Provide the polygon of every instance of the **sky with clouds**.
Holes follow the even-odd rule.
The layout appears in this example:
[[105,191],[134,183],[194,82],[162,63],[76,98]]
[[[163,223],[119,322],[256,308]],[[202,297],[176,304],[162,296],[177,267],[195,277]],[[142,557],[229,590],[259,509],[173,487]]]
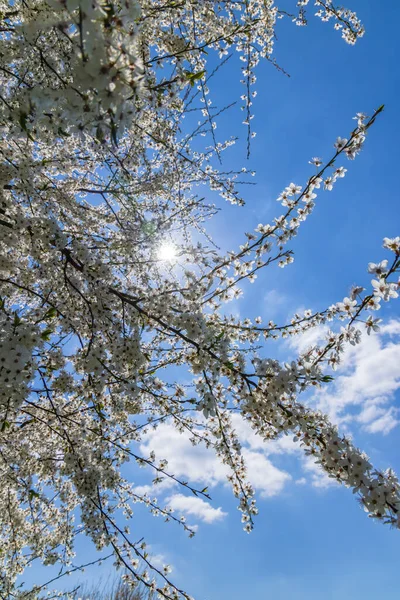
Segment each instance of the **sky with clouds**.
[[[244,297],[226,309],[240,315],[282,322],[301,309],[321,310],[345,297],[354,283],[369,286],[368,263],[386,258],[381,239],[400,234],[398,97],[400,92],[398,23],[400,19],[399,1],[345,0],[366,25],[366,36],[353,47],[346,45],[330,25],[311,18],[307,29],[285,22],[278,24],[275,59],[291,76],[287,77],[267,63],[259,68],[254,128],[257,132],[249,162],[245,161],[245,141],[226,153],[224,160],[228,169],[246,165],[258,173],[244,192],[247,203],[244,208],[219,203],[221,210],[209,229],[223,248],[236,248],[244,233],[280,214],[277,196],[292,181],[301,186],[313,172],[308,162],[314,156],[331,157],[336,136],[345,137],[354,127],[353,115],[360,110],[369,114],[384,102],[387,108],[370,131],[365,148],[355,161],[344,165],[349,171],[333,191],[320,194],[314,214],[301,228],[292,245],[296,262],[283,270],[271,267],[252,284],[246,284]],[[189,494],[165,481],[155,491],[145,470],[127,472],[137,484],[138,493],[147,492],[185,517],[197,532],[192,540],[178,527],[153,517],[139,504],[131,529],[146,537],[157,560],[173,564],[174,582],[200,600],[280,599],[285,600],[371,600],[379,597],[398,598],[398,558],[400,554],[400,533],[369,520],[351,493],[326,477],[289,436],[264,444],[236,414],[234,425],[242,445],[249,478],[256,490],[259,510],[253,534],[245,534],[226,478],[227,470],[205,446],[193,446],[188,438],[166,423],[148,432],[139,450],[145,455],[154,450],[158,458],[167,458],[170,472],[198,486],[208,487],[212,502]],[[363,336],[362,345],[349,347],[331,385],[307,397],[307,402],[328,414],[370,456],[376,467],[400,469],[400,301],[385,305],[379,316],[385,319],[379,333]],[[325,336],[323,326],[300,337],[266,345],[266,355],[287,360]],[[237,62],[225,68],[211,87],[211,99],[218,105],[228,93],[237,99],[242,92]],[[239,109],[222,115],[215,133],[219,141],[232,134],[244,136]],[[100,571],[105,579],[112,572],[104,565],[87,576],[97,578]],[[83,539],[80,546],[89,548]]]

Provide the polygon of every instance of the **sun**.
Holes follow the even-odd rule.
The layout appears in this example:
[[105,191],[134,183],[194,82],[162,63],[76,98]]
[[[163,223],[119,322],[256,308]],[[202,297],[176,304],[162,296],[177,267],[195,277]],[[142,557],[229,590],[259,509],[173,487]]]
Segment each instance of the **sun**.
[[174,260],[177,256],[177,249],[173,243],[170,242],[166,242],[162,244],[158,250],[157,255],[159,260],[170,262],[173,262]]

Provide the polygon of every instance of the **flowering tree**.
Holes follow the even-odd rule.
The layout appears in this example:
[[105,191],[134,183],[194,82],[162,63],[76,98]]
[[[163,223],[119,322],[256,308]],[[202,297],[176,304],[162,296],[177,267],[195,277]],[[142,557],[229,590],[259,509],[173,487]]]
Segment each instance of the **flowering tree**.
[[[208,97],[211,78],[235,49],[242,60],[243,105],[249,153],[253,134],[251,109],[256,65],[264,58],[280,69],[272,57],[276,20],[285,17],[305,26],[308,0],[300,0],[292,16],[269,0],[217,1],[171,0],[2,0],[0,36],[0,195],[0,349],[0,445],[1,597],[40,598],[47,591],[41,584],[29,590],[18,588],[18,578],[33,561],[60,565],[60,575],[70,571],[76,534],[84,530],[98,550],[107,548],[132,582],[139,581],[162,598],[190,598],[170,581],[168,572],[151,563],[143,542],[133,542],[121,514],[129,521],[134,501],[144,502],[150,510],[194,533],[173,511],[139,494],[120,472],[127,460],[152,469],[155,483],[167,477],[194,494],[208,498],[208,493],[176,478],[162,458],[138,455],[136,448],[146,427],[168,422],[191,433],[193,443],[206,443],[230,469],[230,479],[246,531],[252,530],[256,507],[230,414],[238,412],[265,441],[292,432],[307,454],[313,454],[327,474],[358,493],[368,516],[400,527],[400,484],[392,471],[380,472],[325,416],[302,405],[298,395],[311,386],[329,385],[328,366],[335,368],[346,345],[359,343],[362,330],[378,330],[380,303],[398,296],[395,275],[400,265],[400,237],[383,241],[389,257],[368,267],[373,277],[370,291],[356,286],[349,297],[318,313],[307,312],[282,325],[231,317],[224,303],[241,294],[240,284],[276,261],[283,268],[294,260],[288,244],[312,211],[318,190],[329,190],[347,173],[341,162],[357,157],[382,107],[369,116],[359,113],[349,137],[337,139],[329,160],[312,159],[312,173],[303,185],[290,184],[279,196],[284,211],[271,223],[258,225],[235,251],[222,255],[212,247],[204,224],[216,209],[197,193],[199,184],[219,192],[229,203],[244,204],[238,186],[240,174],[221,170],[221,155],[235,140],[217,143],[214,132],[217,115]],[[325,346],[315,347],[288,365],[262,356],[260,340],[296,335],[319,324],[336,320],[344,322],[340,332],[329,332]],[[333,23],[347,43],[354,44],[365,32],[355,13],[334,6],[331,0],[316,0],[317,17]],[[175,367],[185,368],[192,379],[192,387],[173,380]],[[210,147],[197,149],[204,134],[213,141]],[[184,126],[184,118],[198,117],[194,127]],[[202,435],[195,425],[202,418]]]

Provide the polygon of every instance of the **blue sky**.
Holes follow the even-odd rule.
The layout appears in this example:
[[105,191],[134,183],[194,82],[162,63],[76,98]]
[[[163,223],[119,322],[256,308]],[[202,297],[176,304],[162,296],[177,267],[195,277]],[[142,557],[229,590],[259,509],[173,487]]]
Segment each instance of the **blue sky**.
[[[223,156],[226,169],[244,166],[256,170],[255,185],[244,190],[247,203],[243,209],[220,202],[221,212],[210,225],[210,231],[223,248],[235,248],[242,240],[241,234],[281,213],[276,198],[291,181],[302,185],[314,171],[308,163],[312,156],[331,157],[336,136],[346,137],[354,126],[353,116],[360,110],[369,114],[384,102],[385,110],[371,130],[361,155],[344,165],[349,171],[332,192],[319,194],[314,214],[301,228],[291,247],[295,252],[295,263],[284,270],[274,267],[259,276],[255,284],[246,286],[246,294],[233,308],[242,316],[270,318],[281,322],[300,308],[322,309],[346,296],[352,284],[368,285],[367,263],[386,258],[381,239],[400,234],[399,159],[400,121],[398,117],[400,86],[398,24],[400,20],[400,2],[388,0],[384,4],[369,0],[347,0],[366,26],[366,36],[351,48],[330,25],[310,17],[309,26],[301,29],[288,21],[279,22],[274,56],[291,76],[287,78],[267,63],[259,66],[253,125],[257,133],[249,162],[245,155],[245,128],[239,124],[242,116],[236,108],[220,118],[216,132],[219,141],[232,134],[243,136],[243,141]],[[286,600],[372,600],[384,594],[389,598],[398,598],[398,558],[400,554],[400,533],[370,521],[347,489],[326,484],[289,444],[264,453],[246,440],[247,451],[262,456],[252,471],[258,483],[258,504],[260,512],[252,535],[243,533],[235,501],[214,464],[201,454],[184,465],[172,465],[177,469],[199,469],[198,481],[211,479],[212,507],[218,512],[201,517],[188,516],[188,522],[199,524],[197,535],[191,541],[172,524],[164,524],[139,507],[131,527],[135,540],[144,535],[151,546],[151,552],[172,564],[174,581],[196,598],[207,600],[279,599]],[[400,454],[396,407],[400,394],[400,316],[400,302],[392,301],[382,312],[387,328],[372,340],[365,336],[365,345],[348,356],[348,365],[339,371],[331,392],[313,401],[333,412],[341,405],[336,417],[379,468],[391,466],[400,473]],[[231,65],[212,83],[210,99],[221,105],[227,96],[238,98],[243,91],[236,63]],[[147,442],[146,448],[162,445],[185,452],[185,447],[165,430]],[[285,342],[274,349],[279,358],[293,355],[298,348]],[[111,570],[105,566],[88,571],[87,578],[109,577]],[[140,486],[146,483],[145,473],[132,469],[129,474]],[[158,497],[168,499],[181,492],[166,488]]]

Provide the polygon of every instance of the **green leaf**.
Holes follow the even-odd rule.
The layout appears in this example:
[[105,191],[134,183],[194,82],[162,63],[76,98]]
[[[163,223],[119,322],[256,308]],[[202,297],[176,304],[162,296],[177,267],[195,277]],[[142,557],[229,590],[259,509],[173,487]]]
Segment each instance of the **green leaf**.
[[113,121],[111,124],[111,138],[113,143],[117,148],[118,144],[118,140],[117,135],[118,129],[115,123]]
[[192,87],[193,87],[196,81],[201,79],[204,75],[206,71],[204,70],[203,70],[196,73],[195,73],[188,71],[185,72],[185,77]]
[[58,129],[58,134],[64,137],[71,137],[71,135],[65,131],[60,127]]
[[44,317],[45,319],[52,318],[56,317],[57,315],[57,309],[53,307],[52,307],[45,313]]
[[29,500],[31,500],[35,497],[39,498],[40,497],[39,493],[34,490],[35,489],[30,489],[29,492]]
[[105,138],[103,130],[99,125],[96,130],[96,139],[101,143],[103,142]]
[[22,129],[22,130],[26,132],[28,137],[31,141],[34,141],[34,139],[29,131],[27,127],[27,120],[28,116],[26,113],[22,112],[20,113],[19,122]]
[[143,232],[147,235],[149,235],[150,236],[155,234],[156,230],[156,226],[152,221],[148,221],[148,222],[143,223],[141,227]]
[[53,330],[51,329],[45,329],[41,334],[41,339],[43,339],[45,341],[49,341],[52,333],[53,333]]
[[3,421],[1,426],[0,431],[3,432],[7,429],[10,428],[10,423],[7,421]]
[[95,407],[96,411],[101,420],[103,420],[103,421],[107,419],[106,415],[102,411],[102,410],[104,407],[105,406],[101,403],[99,403],[95,405]]
[[13,225],[12,224],[8,222],[3,220],[4,219],[0,219],[0,224],[11,229],[12,227],[13,229]]

